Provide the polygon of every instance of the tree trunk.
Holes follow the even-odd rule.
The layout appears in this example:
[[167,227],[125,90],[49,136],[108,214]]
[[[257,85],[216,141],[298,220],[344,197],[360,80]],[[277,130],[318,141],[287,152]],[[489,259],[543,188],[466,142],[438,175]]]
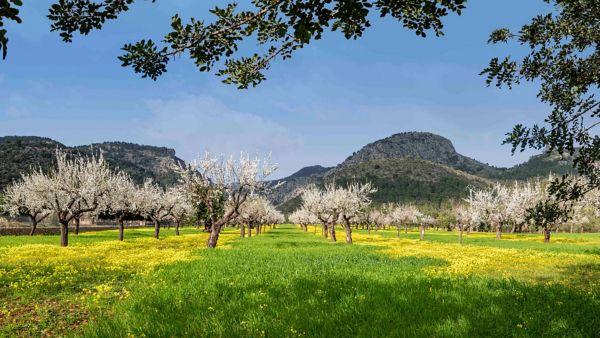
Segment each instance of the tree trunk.
[[550,239],[551,233],[549,228],[545,228],[543,229],[544,237],[544,243],[549,243],[550,241]]
[[220,232],[221,228],[220,224],[218,227],[215,223],[212,227],[211,233],[207,241],[207,247],[210,248],[214,248],[216,247]]
[[499,223],[496,227],[496,240],[501,240],[502,230],[501,226]]
[[397,229],[397,238],[400,238],[400,227],[398,224]]
[[75,227],[74,232],[75,235],[78,235],[79,234],[80,220],[80,219],[76,217],[77,218],[74,218]]
[[463,225],[459,223],[458,225],[459,235],[459,242],[462,246],[463,242]]
[[308,226],[306,223],[304,226],[304,232],[307,232],[308,230]]
[[250,222],[248,225],[248,236],[249,238],[252,237],[252,228]]
[[156,219],[154,221],[154,238],[158,239],[159,238],[160,228],[160,221]]
[[34,219],[36,218],[32,219],[32,224],[30,232],[30,234],[28,235],[33,236],[36,230],[37,226],[38,223],[36,219]]
[[176,222],[175,226],[176,225],[175,231],[177,236],[181,235],[180,234],[180,220],[176,220],[175,222]]
[[408,232],[408,226],[406,223],[404,227],[405,233],[406,235]]
[[370,236],[371,230],[370,224],[367,224],[367,231]]
[[346,221],[345,224],[344,228],[345,228],[346,239],[346,243],[348,244],[352,244],[353,243],[352,238],[352,229],[350,223]]
[[240,224],[240,236],[241,238],[245,238],[245,226],[244,224]]
[[68,245],[68,226],[69,222],[64,220],[61,220],[59,221],[61,226],[60,229],[60,234],[61,246],[63,247],[67,247]]
[[119,221],[119,241],[123,241],[124,239],[124,220],[120,218],[119,217],[118,223]]
[[573,233],[574,227],[572,223],[570,226],[570,233]]
[[328,228],[327,224],[323,223],[322,226],[322,231],[324,238],[328,238]]
[[336,242],[336,235],[335,228],[335,224],[331,224],[330,227],[330,233],[331,237],[330,238],[331,242]]
[[420,240],[424,240],[425,230],[425,229],[424,225],[420,225]]

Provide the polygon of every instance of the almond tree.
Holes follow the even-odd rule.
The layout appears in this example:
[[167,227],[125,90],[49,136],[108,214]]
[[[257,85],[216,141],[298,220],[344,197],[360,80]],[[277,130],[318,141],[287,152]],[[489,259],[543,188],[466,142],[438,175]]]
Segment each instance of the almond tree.
[[302,189],[302,193],[301,195],[303,203],[302,206],[305,210],[311,213],[318,219],[322,226],[322,233],[325,238],[329,237],[328,236],[328,225],[331,221],[329,219],[331,215],[328,212],[323,192],[315,185],[312,184]]
[[124,237],[124,224],[125,220],[141,215],[140,205],[138,199],[142,195],[138,192],[139,188],[125,172],[118,172],[111,178],[110,189],[104,204],[101,208],[98,208],[99,212],[97,213],[105,213],[115,217],[119,225],[119,241],[123,241]]
[[459,243],[463,245],[463,232],[465,226],[470,229],[473,225],[478,223],[479,221],[477,217],[477,214],[468,207],[464,205],[459,205],[454,208],[454,213],[456,217],[457,221],[457,226],[459,234]]
[[399,205],[393,208],[392,209],[389,214],[391,219],[393,223],[396,223],[397,229],[397,237],[399,237],[400,227],[401,224],[404,224],[405,232],[407,234],[408,226],[409,224],[413,225],[419,223],[419,220],[422,215],[418,209],[413,205]]
[[344,203],[345,193],[333,183],[328,183],[322,191],[313,185],[310,185],[304,189],[302,196],[304,207],[315,215],[321,222],[323,226],[324,236],[327,237],[327,230],[329,230],[330,239],[332,242],[336,242],[336,237],[335,226],[340,216],[342,207]]
[[422,215],[420,218],[420,240],[424,240],[425,232],[425,226],[429,227],[435,224],[436,224],[437,220],[433,217],[428,215]]
[[[196,208],[202,208],[211,223],[211,233],[207,241],[207,247],[212,248],[216,247],[222,227],[239,215],[240,208],[251,194],[269,191],[269,184],[266,180],[278,167],[269,163],[268,159],[263,161],[257,158],[252,158],[246,154],[241,154],[239,160],[235,160],[231,157],[227,159],[210,155],[207,152],[203,158],[199,158],[192,164],[180,167],[179,172],[181,176],[185,193]],[[229,207],[225,208],[226,203]]]
[[338,189],[336,193],[340,195],[338,198],[339,202],[339,212],[345,231],[347,244],[352,244],[352,236],[351,221],[359,216],[371,202],[369,195],[377,191],[370,183],[363,184],[353,183],[346,188]]
[[38,224],[49,216],[52,212],[40,192],[45,189],[46,177],[37,172],[31,174],[22,175],[21,179],[6,188],[4,194],[4,210],[13,216],[28,216],[31,221],[31,228],[30,235],[34,235],[36,229]]
[[290,222],[301,225],[302,228],[304,232],[307,232],[307,228],[309,224],[314,224],[318,222],[318,220],[315,215],[303,207],[293,212],[289,217]]
[[[68,225],[71,220],[78,219],[85,214],[94,212],[107,196],[110,190],[111,172],[102,155],[86,157],[79,156],[69,159],[64,151],[57,150],[56,155],[57,164],[44,179],[40,181],[39,192],[44,204],[57,215],[61,228],[61,246],[68,246]],[[39,170],[36,175],[44,176]]]
[[170,217],[175,221],[176,228],[175,226],[176,235],[179,236],[180,234],[180,230],[181,222],[192,215],[194,212],[194,208],[191,202],[187,197],[182,188],[183,187],[175,187],[171,192],[174,199],[174,203],[170,213]]
[[245,224],[248,228],[248,237],[252,237],[252,228],[256,229],[256,235],[260,235],[260,229],[261,223],[266,216],[267,212],[267,208],[269,203],[264,197],[256,196],[250,196],[243,205],[239,208],[239,213],[238,218],[241,222],[240,227],[240,236],[245,238]]
[[172,188],[166,190],[160,187],[150,179],[146,179],[141,187],[137,191],[137,195],[135,199],[136,203],[136,207],[139,211],[141,215],[151,220],[154,224],[154,238],[158,239],[159,237],[161,222],[169,217],[178,200],[179,190]]

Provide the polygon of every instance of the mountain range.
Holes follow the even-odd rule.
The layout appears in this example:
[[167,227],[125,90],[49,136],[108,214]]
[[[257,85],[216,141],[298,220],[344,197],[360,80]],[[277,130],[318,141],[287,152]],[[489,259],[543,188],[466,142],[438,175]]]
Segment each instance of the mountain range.
[[[299,206],[300,200],[298,196],[299,188],[311,184],[321,185],[333,181],[339,184],[345,184],[352,181],[371,182],[379,189],[372,197],[375,203],[404,202],[439,204],[449,200],[463,198],[469,186],[483,187],[495,181],[524,180],[553,173],[561,174],[573,171],[571,158],[546,153],[532,157],[526,162],[510,168],[494,167],[458,153],[450,140],[435,134],[423,132],[403,132],[366,145],[349,156],[341,163],[334,167],[308,166],[283,179],[285,184],[271,192],[270,198],[283,212],[290,212]],[[54,154],[57,148],[85,155],[100,149],[111,167],[127,171],[138,184],[149,176],[163,186],[174,184],[178,179],[173,167],[182,162],[173,149],[120,142],[106,142],[83,146],[69,147],[51,139],[39,137],[7,136],[0,138],[0,190],[32,168],[48,169],[53,163]]]

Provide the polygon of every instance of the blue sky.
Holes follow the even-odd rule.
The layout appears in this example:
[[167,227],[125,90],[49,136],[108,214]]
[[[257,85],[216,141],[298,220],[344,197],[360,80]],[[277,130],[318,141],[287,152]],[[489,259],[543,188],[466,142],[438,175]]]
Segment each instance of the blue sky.
[[309,164],[335,165],[367,143],[402,131],[428,131],[450,138],[460,153],[497,166],[509,166],[524,161],[531,153],[511,155],[509,147],[500,145],[504,135],[517,123],[530,123],[543,120],[547,108],[537,101],[535,85],[520,86],[511,91],[485,87],[483,78],[478,75],[492,56],[521,55],[523,51],[513,46],[491,46],[486,43],[489,33],[499,27],[518,28],[535,15],[547,12],[549,7],[541,0],[471,1],[462,16],[451,16],[446,19],[446,37],[420,39],[393,20],[376,20],[361,40],[347,41],[338,33],[327,33],[324,38],[297,52],[291,60],[274,62],[266,74],[268,79],[257,88],[241,91],[223,84],[213,75],[198,72],[191,61],[185,57],[171,62],[168,73],[156,82],[141,78],[128,69],[120,67],[117,57],[123,44],[145,38],[159,40],[168,31],[171,14],[209,19],[208,9],[225,1],[173,0],[141,1],[117,21],[109,22],[104,29],[85,37],[76,36],[72,44],[64,44],[56,33],[49,32],[49,22],[45,16],[51,0],[26,1],[22,11],[23,24],[9,26],[9,53],[7,59],[0,62],[0,135],[33,135],[50,137],[70,146],[105,141],[123,141],[173,147],[181,158],[188,160],[205,151],[230,154],[245,151],[257,154],[272,153],[272,160],[281,166],[277,176],[285,176]]

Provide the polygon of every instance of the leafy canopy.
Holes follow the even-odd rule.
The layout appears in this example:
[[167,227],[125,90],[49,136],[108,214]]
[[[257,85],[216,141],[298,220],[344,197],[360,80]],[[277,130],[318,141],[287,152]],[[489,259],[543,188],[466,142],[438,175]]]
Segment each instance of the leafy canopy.
[[542,214],[548,223],[563,216],[573,203],[566,203],[562,213],[557,211],[557,201],[576,201],[582,198],[584,194],[600,186],[600,169],[596,163],[600,160],[600,139],[595,128],[600,122],[600,102],[597,97],[600,79],[600,51],[597,46],[600,39],[600,3],[596,0],[544,0],[555,8],[551,13],[534,17],[529,24],[525,25],[516,33],[505,28],[496,30],[491,34],[489,42],[496,44],[514,41],[528,49],[528,53],[519,60],[509,57],[492,59],[482,74],[487,76],[487,84],[510,88],[523,82],[533,82],[540,85],[537,97],[551,109],[543,124],[529,127],[519,124],[507,136],[505,143],[511,144],[513,153],[518,149],[522,151],[528,148],[543,149],[573,156],[575,170],[585,179],[580,179],[567,175],[555,179],[548,188],[553,197],[531,212],[538,220]]
[[[453,12],[459,14],[465,7],[466,0],[252,0],[253,10],[239,10],[237,3],[230,3],[223,7],[216,7],[210,11],[215,19],[209,22],[192,18],[185,23],[179,15],[172,16],[171,29],[160,43],[148,39],[126,44],[123,48],[125,53],[119,57],[123,67],[131,67],[143,77],[155,80],[167,71],[168,63],[177,56],[187,53],[201,72],[210,72],[217,67],[216,75],[223,77],[223,82],[243,89],[257,85],[266,79],[264,72],[276,58],[287,59],[297,50],[321,38],[325,30],[338,31],[348,39],[358,39],[369,26],[374,13],[380,17],[391,17],[401,22],[403,26],[424,38],[429,31],[441,37],[443,27],[442,18]],[[59,32],[64,42],[72,42],[75,33],[86,35],[96,29],[101,29],[107,21],[117,19],[120,14],[129,10],[136,0],[60,0],[51,6],[48,17],[52,22],[50,30]],[[20,0],[0,0],[0,28],[3,14],[7,10],[8,18],[20,21],[14,8],[22,5]],[[240,44],[248,39],[254,39],[258,49],[250,55],[236,56]],[[1,45],[6,53],[6,41]],[[0,31],[0,37],[4,36],[5,31]]]

